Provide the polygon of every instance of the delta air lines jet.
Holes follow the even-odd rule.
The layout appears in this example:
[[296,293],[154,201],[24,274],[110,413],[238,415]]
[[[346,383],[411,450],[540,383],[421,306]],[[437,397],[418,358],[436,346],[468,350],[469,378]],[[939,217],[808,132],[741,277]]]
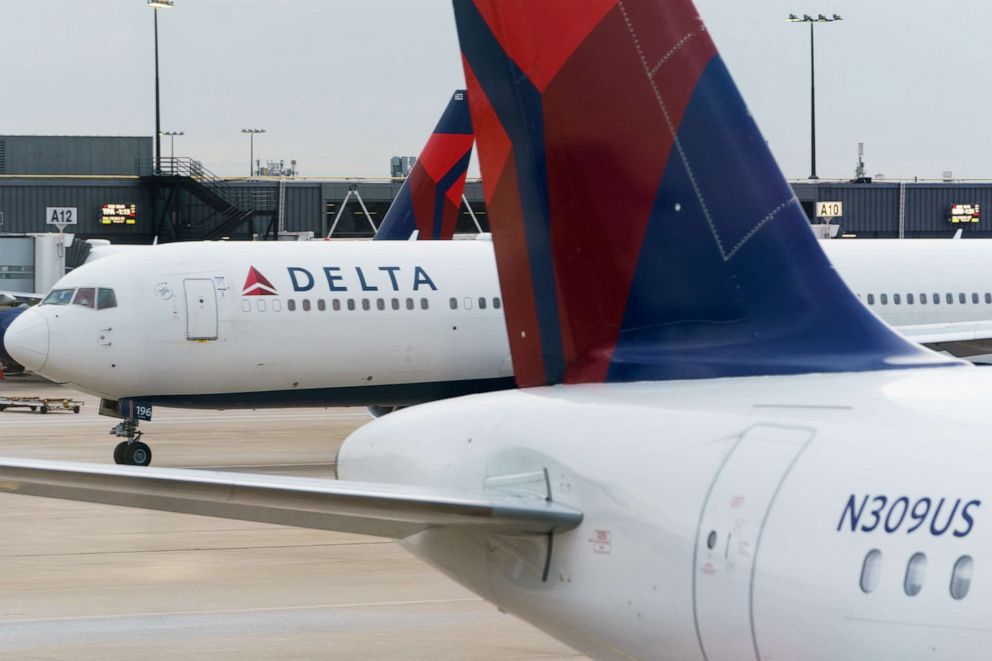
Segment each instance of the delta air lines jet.
[[[360,405],[376,415],[404,406],[458,395],[513,387],[513,370],[491,240],[468,241],[294,242],[258,244],[239,242],[173,244],[112,256],[73,271],[59,282],[44,303],[7,331],[6,346],[19,362],[45,377],[106,399],[101,411],[125,419],[115,430],[124,439],[114,452],[116,460],[129,464],[136,456],[126,448],[139,442],[139,420],[149,418],[154,406],[221,408]],[[992,287],[979,290],[973,282],[992,283],[992,242],[935,240],[889,241],[824,241],[829,258],[864,304],[907,336],[961,355],[990,352],[984,338],[992,337]],[[144,464],[152,459],[147,444],[141,441],[137,458]],[[415,229],[409,218],[399,236],[409,236]],[[829,288],[816,288],[820,296],[830,296]]]
[[595,659],[790,660],[986,659],[990,642],[992,457],[987,410],[992,404],[992,373],[924,349],[900,336],[857,300],[829,264],[690,0],[454,0],[505,307],[506,327],[520,389],[418,405],[377,419],[348,437],[337,458],[341,481],[0,459],[0,490],[388,536],[469,589]]

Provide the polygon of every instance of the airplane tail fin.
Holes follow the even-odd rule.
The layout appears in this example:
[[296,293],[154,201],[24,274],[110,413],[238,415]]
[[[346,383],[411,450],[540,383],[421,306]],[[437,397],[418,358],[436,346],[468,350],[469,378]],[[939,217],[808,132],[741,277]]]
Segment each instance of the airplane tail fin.
[[451,239],[455,232],[474,138],[465,90],[458,90],[454,94],[435,129],[393,203],[390,207],[374,239],[379,240],[408,240],[416,229],[419,239]]
[[693,4],[688,0],[529,0],[453,0],[502,288],[506,295],[507,326],[518,385],[523,387],[558,383],[649,380],[867,370],[951,363],[901,338],[863,306],[840,279],[817,244],[803,212],[748,111]]

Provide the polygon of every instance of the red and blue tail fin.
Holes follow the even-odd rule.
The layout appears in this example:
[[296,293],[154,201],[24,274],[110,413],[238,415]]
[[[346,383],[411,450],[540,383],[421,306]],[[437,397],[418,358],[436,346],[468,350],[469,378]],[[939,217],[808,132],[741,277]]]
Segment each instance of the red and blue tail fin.
[[458,90],[454,94],[445,111],[412,170],[403,184],[374,238],[376,240],[408,240],[414,231],[418,230],[418,239],[451,239],[455,231],[474,139],[468,103],[465,90]]
[[804,213],[772,157],[691,1],[685,0],[453,0],[503,292],[515,374],[520,385],[869,370],[950,363],[902,339],[860,304],[829,264],[811,232]]

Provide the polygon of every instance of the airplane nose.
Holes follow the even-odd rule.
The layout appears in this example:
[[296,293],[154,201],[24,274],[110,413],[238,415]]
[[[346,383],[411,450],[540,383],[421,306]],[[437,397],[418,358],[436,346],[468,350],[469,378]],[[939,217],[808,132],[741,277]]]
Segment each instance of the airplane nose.
[[12,322],[5,332],[3,339],[5,349],[12,358],[25,367],[34,371],[38,371],[45,365],[49,352],[49,330],[47,320],[37,310],[29,309]]

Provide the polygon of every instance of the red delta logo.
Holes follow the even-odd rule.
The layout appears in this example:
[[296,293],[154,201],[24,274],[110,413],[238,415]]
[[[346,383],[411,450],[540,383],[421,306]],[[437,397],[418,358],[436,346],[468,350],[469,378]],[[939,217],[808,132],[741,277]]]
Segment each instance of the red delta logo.
[[242,296],[261,296],[278,295],[277,291],[268,279],[252,266],[249,270],[242,292]]

